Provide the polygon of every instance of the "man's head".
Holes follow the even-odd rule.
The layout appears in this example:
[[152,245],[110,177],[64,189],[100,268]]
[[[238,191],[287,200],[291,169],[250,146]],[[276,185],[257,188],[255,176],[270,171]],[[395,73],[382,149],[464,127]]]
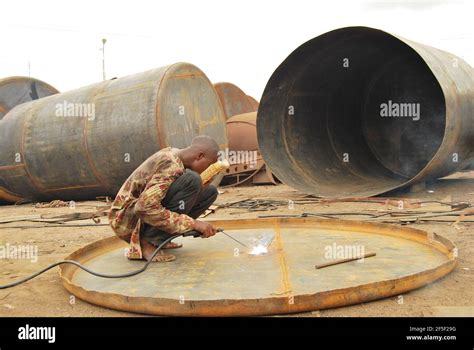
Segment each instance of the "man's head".
[[185,149],[181,150],[179,154],[184,166],[200,174],[205,170],[212,164],[218,160],[219,147],[216,141],[210,137],[204,135],[202,136],[198,136],[193,139],[191,145]]

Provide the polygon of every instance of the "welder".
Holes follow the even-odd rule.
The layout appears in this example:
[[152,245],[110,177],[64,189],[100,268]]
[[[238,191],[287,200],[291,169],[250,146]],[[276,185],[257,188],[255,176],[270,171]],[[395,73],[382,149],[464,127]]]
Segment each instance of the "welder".
[[[214,236],[217,231],[215,227],[204,221],[196,220],[200,215],[205,212],[216,199],[218,194],[216,187],[211,184],[203,186],[200,174],[218,160],[219,147],[215,140],[208,136],[196,136],[188,148],[178,149],[169,147],[161,150],[151,156],[134,171],[125,182],[119,191],[112,205],[109,217],[110,224],[117,236],[129,244],[127,255],[128,259],[135,260],[148,260],[159,245],[172,235],[196,230],[204,239]],[[167,252],[171,249],[182,248],[181,244],[170,242],[152,259],[157,262],[167,262],[175,260],[175,256]]]

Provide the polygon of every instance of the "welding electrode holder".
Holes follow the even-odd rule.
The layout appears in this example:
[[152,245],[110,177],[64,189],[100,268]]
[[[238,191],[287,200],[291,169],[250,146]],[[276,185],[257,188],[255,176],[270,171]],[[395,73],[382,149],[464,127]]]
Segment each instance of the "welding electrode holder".
[[[195,238],[203,236],[202,235],[200,232],[193,230],[189,231],[188,231],[182,234],[183,237],[189,237],[191,236]],[[222,228],[218,228],[217,231],[218,232],[222,232],[223,230]]]

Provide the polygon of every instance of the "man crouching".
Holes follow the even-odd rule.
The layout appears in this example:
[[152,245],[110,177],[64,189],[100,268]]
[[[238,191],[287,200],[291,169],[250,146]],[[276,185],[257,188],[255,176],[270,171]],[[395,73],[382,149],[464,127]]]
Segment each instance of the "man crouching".
[[[151,156],[134,171],[120,189],[112,205],[109,217],[110,225],[118,237],[131,244],[126,257],[130,259],[148,260],[158,245],[165,241],[172,234],[183,233],[192,230],[200,232],[204,238],[208,238],[216,234],[216,228],[207,222],[196,220],[216,200],[218,193],[215,186],[209,185],[203,187],[200,174],[218,160],[219,146],[213,139],[207,136],[196,136],[190,146],[184,149],[165,148]],[[154,261],[161,262],[167,262],[175,260],[175,256],[162,250],[155,256]],[[182,245],[171,242],[164,246],[164,249],[179,249]]]

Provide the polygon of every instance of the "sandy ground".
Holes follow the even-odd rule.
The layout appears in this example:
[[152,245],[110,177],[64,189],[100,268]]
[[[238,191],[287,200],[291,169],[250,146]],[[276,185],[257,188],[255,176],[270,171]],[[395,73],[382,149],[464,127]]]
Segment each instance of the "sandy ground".
[[[474,221],[461,223],[455,226],[451,223],[429,222],[412,225],[413,227],[440,234],[452,240],[459,248],[459,258],[457,267],[451,274],[432,284],[403,295],[403,304],[397,297],[336,309],[318,311],[295,315],[302,317],[351,316],[474,316]],[[11,245],[34,245],[38,247],[38,261],[11,259],[0,259],[0,284],[8,283],[33,272],[40,268],[63,258],[82,246],[114,234],[108,226],[66,227],[51,227],[35,228],[39,223],[24,221],[0,225],[0,246]],[[31,281],[12,289],[0,291],[0,316],[138,316],[133,314],[111,310],[88,304],[70,295],[63,287],[56,268]],[[427,188],[414,193],[405,190],[389,194],[396,197],[415,198],[421,200],[467,201],[474,203],[474,172],[463,172],[427,185]],[[371,203],[345,203],[295,205],[293,210],[283,207],[269,213],[263,212],[252,212],[242,209],[220,209],[206,218],[210,219],[231,218],[252,218],[262,214],[314,212],[357,211],[370,209],[377,210],[391,208],[387,204]],[[272,186],[244,187],[225,189],[216,202],[221,204],[248,198],[261,198],[265,197],[284,200],[301,197],[303,195],[284,185]],[[91,211],[105,203],[99,201],[77,202],[75,209],[65,208],[35,208],[34,204],[0,207],[0,218],[42,214],[58,214]],[[83,224],[94,224],[90,219],[74,223]],[[102,218],[102,223],[107,223],[106,218]]]

